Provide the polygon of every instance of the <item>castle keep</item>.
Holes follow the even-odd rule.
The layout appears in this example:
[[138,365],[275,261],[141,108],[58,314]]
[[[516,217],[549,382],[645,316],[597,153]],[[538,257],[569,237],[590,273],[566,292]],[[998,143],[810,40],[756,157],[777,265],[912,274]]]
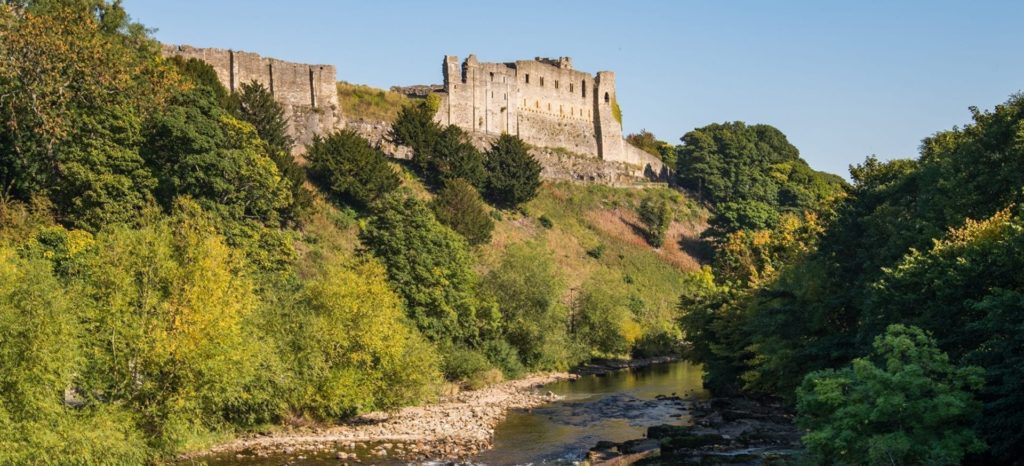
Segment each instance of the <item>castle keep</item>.
[[335,67],[331,65],[313,65],[292,63],[270,58],[266,58],[254,53],[212,48],[199,48],[164,44],[161,51],[164,55],[199,59],[211,65],[216,72],[220,81],[228,90],[233,92],[239,89],[240,85],[254,80],[264,85],[273,95],[276,101],[282,105],[288,122],[288,134],[297,141],[293,152],[300,153],[315,135],[327,134],[342,125],[342,116],[338,102]]
[[574,70],[570,58],[522,60],[511,63],[480,63],[473,54],[460,64],[457,56],[445,56],[443,66],[444,83],[437,120],[440,124],[453,124],[471,132],[498,135],[505,133],[516,135],[530,144],[541,147],[559,147],[612,162],[621,162],[637,167],[638,174],[650,177],[662,177],[666,169],[660,159],[632,146],[624,141],[620,122],[612,115],[615,98],[615,74],[609,71],[598,72],[596,77],[588,73]]

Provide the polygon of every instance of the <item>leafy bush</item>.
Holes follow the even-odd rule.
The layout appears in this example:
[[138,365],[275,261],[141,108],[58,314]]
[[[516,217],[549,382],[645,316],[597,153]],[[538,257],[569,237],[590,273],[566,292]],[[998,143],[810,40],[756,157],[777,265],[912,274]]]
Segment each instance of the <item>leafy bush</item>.
[[589,249],[586,252],[587,255],[595,259],[599,259],[603,256],[605,249],[604,244],[599,244]]
[[261,350],[247,323],[256,308],[257,298],[237,253],[226,246],[193,202],[178,202],[175,216],[136,228],[112,228],[97,235],[95,243],[74,257],[69,272],[74,288],[82,293],[82,354],[87,355],[78,382],[87,403],[120,402],[137,416],[140,428],[149,434],[151,443],[160,451],[175,451],[193,437],[225,422],[265,422],[278,413],[271,393],[252,390],[267,375],[258,369],[268,355]]
[[527,367],[538,368],[542,361],[554,359],[547,355],[552,348],[551,342],[557,340],[559,332],[564,334],[565,316],[557,301],[563,285],[550,253],[539,243],[514,244],[508,248],[500,264],[486,276],[482,287],[484,292],[500,303],[504,337],[516,350]]
[[482,350],[491,364],[500,369],[506,378],[513,379],[518,377],[524,373],[526,369],[522,362],[516,349],[506,341],[502,339],[492,339],[484,342]]
[[461,179],[455,179],[448,182],[431,204],[434,214],[439,222],[448,226],[466,238],[470,245],[484,244],[490,241],[494,223],[481,196],[471,184]]
[[288,330],[282,335],[287,341],[291,359],[295,361],[295,383],[290,390],[289,405],[293,411],[321,420],[336,420],[371,411],[389,409],[426,400],[433,395],[440,379],[437,356],[434,350],[407,321],[403,313],[400,299],[389,289],[383,268],[376,263],[365,263],[350,267],[330,264],[322,274],[306,283],[297,303],[284,317]]
[[920,329],[896,324],[888,327],[885,334],[875,339],[873,352],[867,357],[855,359],[850,368],[809,373],[798,391],[798,424],[809,432],[802,438],[816,464],[960,464],[965,454],[982,450],[984,445],[970,428],[980,411],[980,404],[973,399],[971,392],[981,388],[983,371],[976,367],[955,367],[937,347],[934,340]]
[[485,164],[489,176],[485,192],[487,197],[493,204],[508,207],[514,207],[534,198],[540,185],[540,175],[542,168],[540,164],[528,151],[526,144],[520,138],[504,133],[492,146],[487,152]]
[[445,376],[448,380],[459,381],[467,381],[477,374],[490,370],[492,367],[487,357],[481,352],[460,346],[453,346],[444,349],[441,353],[443,354],[442,370]]
[[646,234],[647,240],[653,247],[660,247],[663,245],[667,231],[673,219],[673,212],[671,206],[663,199],[651,197],[645,197],[641,202],[638,213],[646,228]]
[[547,229],[551,229],[553,226],[553,221],[546,215],[542,214],[539,218],[538,216],[538,221],[543,228]]
[[374,201],[397,189],[400,184],[399,178],[380,151],[370,146],[367,140],[352,130],[342,130],[323,137],[317,136],[307,150],[306,157],[309,161],[311,177],[327,189],[333,195],[360,208],[364,208]]
[[585,284],[575,307],[574,324],[574,335],[591,350],[608,355],[622,355],[627,353],[641,331],[629,307],[621,281],[609,274],[599,274]]

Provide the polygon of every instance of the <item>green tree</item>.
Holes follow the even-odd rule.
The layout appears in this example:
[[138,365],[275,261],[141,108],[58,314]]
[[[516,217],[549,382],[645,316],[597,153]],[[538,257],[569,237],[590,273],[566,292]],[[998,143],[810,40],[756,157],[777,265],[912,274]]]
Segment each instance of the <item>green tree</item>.
[[432,209],[438,221],[459,233],[472,245],[484,244],[489,242],[494,228],[494,223],[481,196],[471,184],[461,179],[455,179],[448,182],[431,204]]
[[675,147],[664,141],[657,139],[652,132],[643,129],[638,133],[631,134],[626,136],[625,140],[634,146],[659,158],[668,166],[674,168],[677,164]]
[[232,422],[243,424],[267,421],[279,412],[277,401],[268,391],[254,390],[268,374],[259,369],[266,355],[259,348],[260,339],[247,324],[258,303],[254,287],[244,273],[240,255],[226,245],[196,203],[181,200],[175,207],[176,215],[139,228],[109,228],[97,236],[95,244],[79,253],[67,270],[71,285],[82,297],[82,357],[85,363],[78,379],[81,395],[90,406],[118,402],[132,411],[152,446],[162,452],[173,452],[209,429]]
[[342,130],[323,137],[317,136],[307,150],[306,156],[309,161],[311,176],[332,194],[361,208],[397,189],[400,183],[398,176],[388,163],[383,154],[371,146],[367,140],[352,130]]
[[409,316],[424,335],[434,342],[470,342],[476,340],[481,329],[493,325],[494,309],[487,309],[476,299],[477,277],[473,271],[467,243],[461,236],[438,222],[425,204],[415,199],[391,195],[380,200],[374,207],[374,214],[360,233],[361,242],[386,265],[389,279],[404,302]]
[[1008,463],[1024,454],[1024,395],[1016,388],[1024,384],[1024,344],[1018,336],[1024,327],[1024,318],[1020,312],[1024,297],[1024,279],[1018,271],[1024,266],[1024,221],[1018,208],[1004,210],[983,221],[967,221],[963,227],[953,230],[926,251],[912,251],[895,266],[885,270],[883,278],[874,284],[868,296],[868,304],[873,312],[866,313],[861,333],[872,332],[889,322],[900,321],[917,325],[933,333],[941,348],[959,360],[978,365],[985,369],[986,383],[980,394],[984,407],[984,418],[977,426],[997,459]]
[[425,163],[428,177],[438,184],[442,184],[450,180],[461,178],[467,181],[478,189],[482,189],[485,185],[487,178],[487,173],[484,166],[484,155],[472,145],[467,134],[459,127],[451,125],[441,130],[430,148],[417,156],[421,163]]
[[202,60],[195,58],[186,58],[176,55],[166,59],[176,67],[179,73],[184,78],[190,81],[197,86],[204,87],[212,91],[215,101],[223,105],[228,102],[229,92],[227,88],[221,83],[215,69],[208,63]]
[[812,460],[818,464],[860,465],[877,464],[913,465],[918,464],[959,465],[967,453],[982,451],[984,445],[970,427],[979,413],[979,404],[971,396],[982,384],[982,369],[975,367],[957,367],[937,348],[934,340],[920,329],[896,324],[888,327],[885,334],[875,339],[873,352],[866,358],[855,359],[850,368],[809,373],[798,391],[798,424],[809,432],[802,438]]
[[276,101],[268,89],[256,80],[248,83],[242,83],[239,88],[237,105],[235,109],[235,115],[242,120],[252,124],[260,138],[268,144],[272,152],[290,153],[295,141],[287,133],[287,120],[285,116],[283,107]]
[[497,267],[486,275],[483,282],[482,290],[500,304],[503,336],[516,351],[526,367],[554,369],[563,357],[564,343],[566,339],[566,317],[564,307],[559,304],[558,299],[564,287],[563,280],[559,275],[550,252],[541,243],[522,243],[509,246]]
[[388,136],[393,143],[410,147],[413,151],[413,162],[423,170],[427,169],[429,155],[442,130],[434,120],[436,109],[431,108],[426,102],[422,102],[403,107],[392,126]]
[[154,117],[146,132],[144,151],[149,165],[160,181],[156,197],[168,209],[178,196],[191,196],[205,208],[229,220],[239,221],[252,220],[272,225],[280,220],[280,214],[293,206],[289,182],[281,176],[264,143],[252,126],[233,117],[216,104],[209,89],[198,87],[176,95],[164,111]]
[[27,201],[36,195],[47,195],[53,202],[59,219],[66,224],[96,230],[103,224],[132,221],[150,200],[155,181],[140,156],[141,129],[147,112],[158,107],[173,87],[173,70],[161,64],[148,38],[129,32],[120,6],[103,3],[92,8],[60,3],[22,11],[8,5],[0,6],[0,79],[0,94],[6,96],[0,106],[0,192],[4,198]]
[[526,144],[518,137],[503,133],[486,154],[485,164],[489,177],[485,193],[488,199],[494,204],[509,207],[513,207],[530,200],[534,198],[540,185],[540,174],[542,170],[542,166],[528,151]]
[[638,212],[641,221],[646,228],[646,236],[647,240],[651,246],[660,247],[663,245],[668,229],[673,219],[673,211],[671,205],[664,199],[652,196],[647,196],[641,200]]
[[105,407],[70,408],[65,402],[66,390],[74,386],[74,380],[83,363],[79,345],[80,332],[72,299],[51,272],[51,266],[45,259],[19,257],[11,247],[0,245],[0,462],[7,464],[139,464],[148,461],[151,455],[127,414],[117,408]]

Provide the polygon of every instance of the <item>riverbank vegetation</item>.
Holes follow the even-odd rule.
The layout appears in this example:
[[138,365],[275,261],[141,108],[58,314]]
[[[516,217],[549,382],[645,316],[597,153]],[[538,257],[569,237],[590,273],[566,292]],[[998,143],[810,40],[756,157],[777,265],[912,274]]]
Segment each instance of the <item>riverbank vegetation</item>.
[[[689,357],[706,365],[706,382],[718,393],[741,392],[782,396],[797,404],[800,423],[811,431],[805,439],[811,458],[821,464],[959,464],[1012,464],[1024,454],[1024,404],[1018,390],[1024,375],[1021,317],[1022,299],[1021,197],[1024,186],[1024,98],[1017,94],[988,112],[972,108],[973,123],[937,133],[922,141],[920,158],[883,162],[872,156],[850,169],[853,185],[837,190],[808,177],[801,166],[782,169],[764,150],[778,147],[778,137],[765,129],[737,124],[715,126],[688,133],[678,157],[681,182],[715,204],[709,234],[715,244],[714,267],[694,278],[704,283],[700,292],[683,295],[683,324],[690,344]],[[740,145],[738,164],[720,165],[738,145],[717,143],[737,132],[754,134],[753,144]],[[776,180],[811,180],[796,191]],[[753,181],[736,186],[737,178]]]
[[[161,58],[158,44],[114,2],[6,2],[0,10],[0,215],[0,464],[136,464],[154,462],[272,424],[334,423],[358,414],[429,401],[455,383],[475,387],[538,370],[565,369],[592,356],[656,355],[678,352],[682,338],[674,296],[688,285],[683,274],[698,264],[682,241],[695,239],[703,218],[701,208],[670,188],[630,189],[540,182],[541,167],[517,138],[505,136],[487,150],[478,150],[459,129],[434,125],[428,101],[397,108],[393,136],[413,149],[412,164],[393,163],[358,135],[344,131],[320,137],[306,149],[308,165],[293,160],[281,109],[261,84],[245,82],[235,94],[221,86],[211,68],[200,61]],[[652,195],[667,216],[659,216],[660,250],[647,245],[636,209]]]

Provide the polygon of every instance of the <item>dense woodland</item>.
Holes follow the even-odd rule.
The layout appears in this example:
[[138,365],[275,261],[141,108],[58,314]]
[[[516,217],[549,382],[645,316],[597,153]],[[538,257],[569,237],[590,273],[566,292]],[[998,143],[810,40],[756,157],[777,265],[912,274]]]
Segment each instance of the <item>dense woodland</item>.
[[[202,61],[160,58],[158,44],[115,3],[98,0],[20,0],[0,5],[0,464],[147,464],[209,446],[239,433],[275,425],[338,422],[366,412],[427,402],[455,386],[475,388],[538,370],[563,370],[596,356],[626,357],[682,353],[705,366],[705,382],[717,393],[780,397],[796,408],[807,451],[801,461],[820,464],[1014,464],[1022,455],[1024,221],[1019,205],[1024,187],[1024,97],[1016,96],[991,111],[972,110],[975,123],[929,136],[917,160],[867,161],[850,169],[853,182],[812,170],[777,128],[738,122],[713,124],[687,132],[676,146],[643,131],[628,140],[676,167],[678,190],[658,185],[643,190],[540,182],[541,168],[523,141],[505,134],[481,152],[461,129],[433,123],[436,102],[386,98],[371,106],[394,122],[388,138],[412,149],[412,160],[396,164],[352,130],[323,135],[307,147],[301,165],[293,157],[282,110],[263,86],[250,82],[231,94]],[[705,244],[712,250],[703,268],[682,251],[696,253]],[[703,238],[687,240],[681,231],[697,231],[707,218]],[[634,221],[621,233],[619,217]]]

